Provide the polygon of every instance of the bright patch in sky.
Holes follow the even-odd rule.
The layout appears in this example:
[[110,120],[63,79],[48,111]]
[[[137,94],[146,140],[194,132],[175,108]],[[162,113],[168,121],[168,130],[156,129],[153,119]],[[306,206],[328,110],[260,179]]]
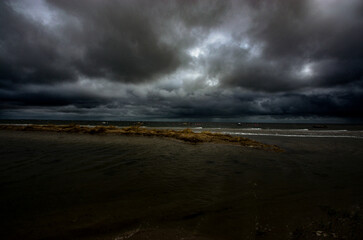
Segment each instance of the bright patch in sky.
[[50,9],[43,0],[35,0],[31,1],[14,1],[10,2],[11,6],[18,12],[31,19],[42,24],[50,26],[58,24],[57,23],[57,16],[56,12]]
[[219,80],[215,78],[211,78],[213,79],[208,79],[206,82],[207,85],[211,87],[217,86],[219,84]]
[[247,50],[251,47],[248,41],[242,41],[240,44],[240,48]]
[[189,54],[193,57],[198,58],[202,53],[203,55],[203,53],[202,49],[201,49],[197,47],[192,49],[189,51]]
[[307,64],[303,66],[300,72],[300,75],[303,77],[309,77],[313,75],[313,71],[311,65],[309,64]]
[[195,58],[199,58],[202,55],[208,55],[210,51],[210,48],[214,45],[222,45],[227,43],[231,40],[230,39],[229,37],[218,32],[214,32],[210,34],[209,35],[209,36],[196,47],[193,48],[188,51],[189,55]]
[[204,45],[221,44],[225,44],[229,42],[230,41],[230,37],[226,35],[219,32],[212,32],[208,37],[204,43]]

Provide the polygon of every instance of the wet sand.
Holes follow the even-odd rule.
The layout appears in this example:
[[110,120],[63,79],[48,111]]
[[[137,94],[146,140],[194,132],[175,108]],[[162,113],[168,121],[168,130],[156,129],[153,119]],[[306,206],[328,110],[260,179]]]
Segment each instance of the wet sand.
[[207,143],[193,144],[153,137],[105,136],[57,133],[0,131],[0,186],[1,190],[0,207],[2,215],[1,231],[2,239],[200,239],[362,239],[363,167],[363,139],[272,137],[263,136],[250,137],[263,143],[280,145],[287,152],[277,153],[237,146]]

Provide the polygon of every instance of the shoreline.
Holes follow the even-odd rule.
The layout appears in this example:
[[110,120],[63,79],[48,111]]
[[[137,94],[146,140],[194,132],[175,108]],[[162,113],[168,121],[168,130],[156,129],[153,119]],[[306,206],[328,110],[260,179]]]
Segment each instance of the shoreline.
[[76,124],[62,125],[55,125],[51,124],[45,125],[38,125],[34,124],[28,125],[14,125],[11,124],[7,125],[0,125],[0,130],[27,131],[44,131],[53,132],[76,133],[98,135],[103,135],[108,134],[128,136],[139,136],[154,137],[171,138],[194,144],[201,143],[208,143],[229,144],[275,152],[284,152],[283,149],[276,145],[265,144],[248,138],[228,135],[229,134],[213,133],[209,131],[204,131],[199,133],[195,132],[188,128],[181,130],[159,129],[155,129],[143,128],[139,126],[132,126],[120,128],[113,126],[96,126],[92,127],[88,126],[81,126]]

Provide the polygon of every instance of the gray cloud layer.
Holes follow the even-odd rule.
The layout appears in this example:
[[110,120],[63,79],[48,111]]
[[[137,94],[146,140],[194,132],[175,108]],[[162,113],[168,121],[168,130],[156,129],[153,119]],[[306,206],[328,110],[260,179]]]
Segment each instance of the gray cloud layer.
[[0,118],[102,118],[109,119],[138,118],[199,119],[226,118],[241,119],[256,116],[268,116],[272,118],[324,118],[363,119],[363,23],[363,2],[358,0],[316,0],[294,1],[283,0],[207,1],[177,1],[115,0],[107,1],[87,0],[73,1],[51,0],[15,0],[0,2]]

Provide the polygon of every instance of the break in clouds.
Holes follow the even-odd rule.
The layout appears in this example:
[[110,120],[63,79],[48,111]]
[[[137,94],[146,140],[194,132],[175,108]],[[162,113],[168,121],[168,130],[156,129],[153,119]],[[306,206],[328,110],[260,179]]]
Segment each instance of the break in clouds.
[[0,2],[0,118],[102,119],[117,120],[189,119],[200,120],[224,120],[228,119],[252,121],[335,119],[342,121],[363,120],[363,2],[359,0],[307,0],[303,1],[273,0],[218,1],[214,0],[184,1],[112,0],[108,1],[88,0],[69,1],[61,0],[5,0]]

